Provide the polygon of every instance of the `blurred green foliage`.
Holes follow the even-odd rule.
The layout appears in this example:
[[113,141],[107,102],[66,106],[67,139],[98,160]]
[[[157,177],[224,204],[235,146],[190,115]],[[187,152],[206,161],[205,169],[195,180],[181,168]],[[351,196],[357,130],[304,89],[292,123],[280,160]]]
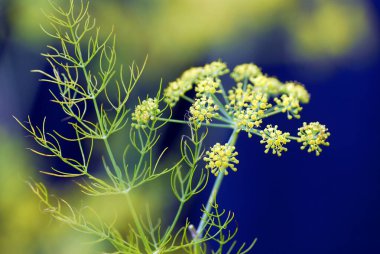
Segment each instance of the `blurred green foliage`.
[[[30,189],[26,183],[26,180],[37,172],[29,167],[31,162],[29,158],[25,158],[25,150],[21,141],[17,138],[11,136],[6,131],[1,129],[0,134],[1,145],[0,148],[0,178],[2,182],[0,186],[0,249],[2,253],[27,253],[36,254],[51,253],[52,250],[56,250],[55,253],[63,254],[74,253],[79,253],[74,251],[74,247],[77,248],[78,244],[83,244],[84,238],[75,232],[73,233],[62,225],[51,223],[47,216],[41,213],[35,198]],[[93,253],[93,246],[83,246],[81,253]],[[65,242],[65,248],[62,248],[62,242]]]
[[[327,58],[343,56],[350,53],[357,44],[372,36],[371,13],[365,1],[342,1],[320,0],[309,1],[297,0],[229,0],[225,1],[213,0],[206,1],[194,0],[173,1],[167,0],[145,1],[120,1],[115,0],[101,1],[93,1],[91,11],[104,28],[114,26],[118,37],[118,51],[123,58],[123,62],[127,63],[133,60],[142,61],[147,53],[150,58],[147,71],[155,75],[164,77],[177,72],[184,67],[195,62],[212,50],[229,48],[247,38],[252,42],[242,47],[252,48],[259,47],[255,42],[255,37],[259,40],[261,36],[265,36],[265,32],[276,27],[282,31],[286,31],[284,42],[290,51],[295,54],[299,60],[311,60],[317,58]],[[22,0],[13,0],[12,5],[12,24],[18,40],[41,46],[42,40],[39,25],[47,22],[41,14],[41,9],[47,8],[47,1],[43,0],[28,1]]]
[[343,56],[351,51],[359,41],[369,37],[372,31],[370,25],[371,17],[365,7],[358,3],[350,5],[348,0],[346,5],[339,1],[320,0],[316,2],[311,11],[304,11],[300,8],[296,8],[292,13],[293,19],[289,16],[288,30],[291,35],[293,43],[293,48],[296,53],[307,59],[316,61],[316,58],[336,57]]
[[[93,238],[71,229],[66,226],[53,220],[40,209],[37,199],[26,182],[30,178],[37,179],[40,177],[32,161],[24,155],[28,154],[25,149],[26,145],[22,139],[10,135],[8,131],[0,128],[0,177],[1,181],[0,190],[0,252],[12,254],[26,253],[31,254],[49,254],[53,251],[57,254],[83,254],[98,253],[100,249],[106,251],[107,247],[102,243],[95,245],[89,243],[93,243]],[[112,196],[91,198],[85,195],[78,195],[78,190],[71,185],[55,186],[60,184],[52,184],[51,187],[55,189],[59,196],[63,196],[78,207],[83,203],[89,204],[89,207],[94,208],[103,219],[108,222],[114,221],[116,214],[118,222],[122,225],[121,231],[129,224],[128,212],[124,204],[125,201],[123,197]],[[137,192],[133,198],[140,199],[150,197],[151,211],[154,213],[161,213],[160,209],[164,206],[157,202],[162,199],[156,196],[161,194],[159,190],[160,186],[156,186],[145,189],[145,193]],[[138,211],[146,211],[145,203],[141,202],[138,207]]]

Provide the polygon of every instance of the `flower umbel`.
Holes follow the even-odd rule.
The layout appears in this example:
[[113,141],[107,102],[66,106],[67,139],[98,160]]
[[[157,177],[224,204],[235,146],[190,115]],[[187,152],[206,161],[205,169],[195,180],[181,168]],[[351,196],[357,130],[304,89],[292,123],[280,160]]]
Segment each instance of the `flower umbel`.
[[221,91],[217,89],[220,87],[220,80],[216,80],[216,81],[212,78],[208,77],[198,82],[196,88],[195,86],[196,96],[199,97],[209,94],[214,94],[216,93]]
[[286,82],[282,88],[283,92],[291,96],[293,96],[297,98],[301,103],[308,103],[310,100],[310,96],[308,92],[304,86],[298,83],[294,82]]
[[238,83],[234,88],[228,91],[229,105],[226,106],[227,110],[232,111],[244,108],[250,108],[254,110],[264,110],[272,106],[268,102],[267,96],[263,93],[254,90],[253,85],[248,85],[244,91],[242,83]]
[[203,73],[205,77],[211,77],[216,78],[223,75],[228,73],[229,72],[229,68],[228,70],[226,63],[219,61],[215,61],[205,65],[203,68]]
[[133,121],[132,126],[136,128],[143,128],[147,127],[148,123],[151,121],[156,119],[157,115],[161,112],[158,105],[158,100],[155,98],[147,98],[147,99],[140,102],[140,104],[135,107],[135,110],[133,114],[132,112],[132,119]]
[[215,105],[213,99],[210,97],[203,96],[203,97],[196,99],[194,103],[190,108],[189,110],[191,115],[189,118],[190,121],[194,122],[196,129],[200,127],[202,122],[210,123],[211,119],[215,117],[218,117],[219,115],[216,111],[219,109],[217,105]]
[[290,95],[283,94],[280,98],[280,99],[276,97],[274,100],[275,101],[277,105],[274,110],[281,110],[281,112],[286,113],[289,120],[293,118],[299,119],[300,117],[299,113],[302,109],[302,108],[299,103],[299,100],[293,95],[288,96]]
[[260,142],[262,144],[266,144],[265,147],[266,148],[265,153],[268,153],[270,149],[272,149],[272,153],[281,156],[283,151],[286,152],[287,148],[283,146],[290,141],[288,138],[291,134],[287,132],[284,133],[280,130],[278,130],[278,126],[276,124],[273,128],[272,125],[267,125],[265,129],[259,132],[261,133],[262,139]]
[[170,82],[168,86],[164,91],[164,100],[170,107],[174,107],[181,97],[187,92],[193,88],[193,84],[197,83],[198,85],[196,89],[197,95],[199,97],[206,93],[215,93],[220,84],[218,77],[223,75],[229,72],[226,64],[220,61],[214,61],[202,67],[193,67],[187,70],[175,81]]
[[246,90],[243,89],[243,83],[238,83],[236,87],[230,90],[228,97],[230,104],[225,106],[229,113],[232,117],[237,127],[241,130],[247,131],[250,138],[252,136],[251,132],[254,127],[259,127],[262,122],[262,118],[264,115],[266,110],[272,106],[268,102],[267,95],[255,90],[251,84],[247,86]]
[[206,157],[204,157],[204,161],[207,162],[206,168],[211,169],[211,173],[213,173],[216,177],[220,173],[224,173],[222,174],[228,175],[228,173],[227,169],[229,168],[234,171],[238,171],[237,170],[234,164],[238,164],[240,162],[235,158],[238,154],[235,150],[235,146],[232,146],[226,143],[225,145],[221,145],[220,143],[216,143],[210,150],[206,152]]
[[184,81],[188,82],[192,84],[196,82],[202,75],[203,71],[203,68],[201,67],[193,67],[183,72],[180,79]]
[[236,66],[231,74],[231,76],[236,82],[240,82],[245,80],[243,79],[252,79],[258,76],[259,75],[261,75],[261,71],[259,67],[252,63],[245,63],[247,64],[243,64]]
[[299,128],[298,136],[300,137],[298,141],[298,142],[302,143],[301,149],[303,150],[307,148],[308,146],[308,152],[312,152],[315,151],[317,156],[319,156],[322,149],[320,146],[329,146],[329,142],[326,141],[327,139],[330,135],[327,128],[323,125],[318,122],[312,122],[308,124],[304,122],[302,127]]
[[253,78],[250,79],[250,80],[254,85],[254,89],[259,91],[263,93],[267,93],[269,95],[278,95],[282,86],[282,84],[277,78],[273,77],[269,77],[265,75],[258,75],[257,77]]
[[192,83],[188,81],[185,81],[181,79],[177,79],[176,81],[170,82],[168,87],[164,90],[164,100],[169,106],[173,107],[179,100],[181,96],[182,96],[188,91],[192,89]]

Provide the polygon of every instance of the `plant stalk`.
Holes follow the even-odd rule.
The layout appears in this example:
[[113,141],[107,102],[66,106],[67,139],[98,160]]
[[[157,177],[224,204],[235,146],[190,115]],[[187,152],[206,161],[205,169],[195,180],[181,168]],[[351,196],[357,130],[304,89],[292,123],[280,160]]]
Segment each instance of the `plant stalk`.
[[[201,218],[201,220],[197,228],[196,235],[196,240],[202,239],[203,235],[202,235],[205,228],[208,217],[207,213],[208,214],[210,213],[212,206],[213,203],[215,203],[216,197],[220,189],[221,184],[224,177],[224,173],[220,173],[217,177],[207,202],[207,205],[203,214]],[[234,129],[229,139],[228,144],[232,146],[236,144],[237,139],[238,135],[238,130]]]
[[[232,129],[235,127],[231,124],[213,123],[203,123],[200,125],[208,127],[225,128]],[[180,124],[184,124],[189,125],[189,122],[187,121],[174,119],[158,118],[156,119],[163,122],[177,123]]]

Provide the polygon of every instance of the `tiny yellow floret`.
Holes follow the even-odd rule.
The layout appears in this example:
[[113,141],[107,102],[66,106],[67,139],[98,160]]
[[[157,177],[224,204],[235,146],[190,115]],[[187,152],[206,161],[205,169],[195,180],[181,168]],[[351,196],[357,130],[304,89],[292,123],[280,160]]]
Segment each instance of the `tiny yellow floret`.
[[224,175],[228,175],[228,173],[227,169],[229,168],[234,171],[236,172],[237,170],[238,169],[234,166],[240,162],[235,158],[238,154],[235,150],[235,146],[232,146],[226,143],[225,145],[221,145],[220,143],[216,143],[210,150],[206,152],[206,156],[204,157],[204,161],[207,162],[206,168],[211,170],[211,174],[212,172],[217,177],[219,173],[223,173]]
[[303,150],[307,148],[308,146],[308,152],[312,152],[315,151],[317,156],[319,156],[322,149],[320,146],[329,146],[329,142],[326,141],[330,135],[326,126],[321,124],[318,122],[312,122],[308,124],[304,122],[302,127],[299,128],[298,136],[300,137],[298,141],[298,142],[302,143],[301,149]]
[[182,80],[193,84],[194,83],[195,83],[202,77],[203,73],[203,68],[201,67],[193,67],[189,69],[185,71],[184,71],[180,78]]
[[254,86],[254,89],[266,94],[271,95],[278,95],[282,87],[282,84],[277,78],[273,77],[269,77],[265,75],[257,75],[259,76],[250,79]]
[[211,119],[215,117],[218,117],[220,115],[215,111],[219,110],[218,106],[214,104],[214,100],[210,97],[202,96],[201,98],[197,98],[194,103],[190,108],[189,110],[190,114],[189,120],[194,123],[196,128],[200,128],[203,122],[210,123]]
[[181,79],[177,79],[176,81],[170,82],[168,86],[164,91],[164,101],[171,107],[175,106],[175,105],[179,100],[181,96],[182,96],[188,91],[192,89],[192,83],[188,81],[185,81]]
[[286,82],[282,88],[283,92],[291,96],[293,96],[297,98],[300,102],[305,104],[309,102],[310,100],[310,95],[306,89],[303,85],[296,82]]
[[159,115],[161,112],[159,108],[158,101],[156,98],[147,98],[147,99],[140,102],[140,104],[135,107],[135,111],[132,114],[132,119],[133,121],[132,126],[136,128],[143,128],[147,127],[148,123],[151,121],[156,119],[157,115]]
[[217,88],[219,87],[220,83],[219,77],[229,72],[226,64],[220,61],[214,61],[202,67],[193,67],[187,70],[176,80],[169,83],[168,87],[165,88],[164,93],[164,100],[170,107],[174,107],[181,97],[185,95],[185,93],[192,89],[194,84],[198,84],[196,89],[197,90],[197,96],[201,96],[205,93],[213,93],[218,92]]
[[229,73],[229,69],[227,67],[226,63],[219,61],[215,61],[205,65],[203,68],[203,75],[206,77],[210,77],[217,78],[225,74]]
[[253,137],[251,133],[254,127],[259,127],[265,114],[265,111],[271,107],[271,104],[268,103],[268,99],[267,95],[258,91],[255,91],[253,85],[248,85],[244,91],[243,85],[240,81],[235,87],[231,89],[228,93],[229,104],[225,106],[228,112],[232,117],[238,129],[243,130],[247,132],[249,137]]
[[281,110],[282,113],[287,113],[287,115],[288,119],[292,119],[293,117],[297,119],[301,118],[299,113],[301,112],[302,108],[300,105],[299,100],[296,96],[292,95],[283,94],[280,98],[273,98],[276,103],[275,110]]
[[215,81],[212,77],[208,77],[204,79],[199,81],[196,86],[195,89],[197,98],[198,97],[202,97],[200,96],[206,95],[218,93],[220,92],[220,90],[219,88],[221,84],[219,79]]
[[261,75],[261,71],[259,67],[252,63],[247,63],[243,64],[236,66],[231,74],[231,76],[236,82],[240,82],[245,80],[246,79],[248,80],[253,79],[260,75]]
[[175,105],[184,94],[193,88],[193,84],[197,82],[203,75],[203,68],[201,67],[193,67],[183,72],[183,73],[180,78],[179,78],[175,81],[170,82],[167,88],[165,88],[164,93],[164,100],[170,107],[174,107]]
[[283,152],[287,152],[287,148],[283,146],[290,142],[288,138],[290,134],[287,132],[284,133],[280,130],[278,130],[278,126],[276,124],[273,128],[272,125],[267,125],[265,129],[259,132],[261,133],[262,139],[260,142],[262,144],[266,144],[265,147],[266,148],[265,153],[268,153],[270,149],[272,149],[272,153],[281,156]]

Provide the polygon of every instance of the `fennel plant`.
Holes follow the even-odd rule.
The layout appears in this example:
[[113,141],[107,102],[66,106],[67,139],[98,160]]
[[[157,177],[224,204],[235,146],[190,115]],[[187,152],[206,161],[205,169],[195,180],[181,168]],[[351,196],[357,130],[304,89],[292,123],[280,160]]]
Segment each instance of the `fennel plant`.
[[[33,71],[43,75],[41,81],[56,86],[57,90],[51,90],[52,102],[58,104],[69,119],[66,123],[72,127],[72,135],[46,130],[44,120],[41,126],[34,125],[30,118],[25,122],[17,121],[30,135],[41,149],[31,149],[34,153],[48,157],[56,157],[68,166],[63,169],[52,168],[43,174],[64,178],[74,178],[83,193],[90,196],[123,195],[133,220],[127,236],[118,231],[116,223],[108,224],[99,217],[95,221],[87,218],[82,209],[74,209],[66,200],[52,198],[43,183],[29,183],[32,189],[44,206],[44,210],[56,219],[84,233],[91,234],[101,240],[108,241],[114,248],[113,253],[248,253],[256,243],[238,245],[234,239],[238,228],[230,228],[235,214],[219,208],[216,199],[224,177],[237,170],[238,154],[235,144],[239,135],[246,132],[249,137],[256,135],[260,137],[266,151],[280,156],[287,151],[286,144],[293,141],[302,143],[301,148],[320,155],[321,147],[329,145],[326,140],[330,134],[325,126],[317,122],[305,123],[298,130],[298,135],[293,136],[270,124],[261,128],[264,119],[276,114],[285,113],[289,119],[300,118],[301,104],[309,103],[309,95],[304,86],[295,82],[281,82],[277,79],[263,74],[259,67],[251,63],[236,66],[230,75],[236,84],[227,92],[220,78],[230,72],[225,62],[217,61],[185,71],[180,78],[172,82],[162,91],[160,86],[155,96],[141,99],[131,112],[128,102],[142,74],[145,64],[140,67],[133,63],[129,68],[129,76],[126,80],[122,67],[116,65],[115,35],[111,31],[108,37],[101,39],[94,19],[88,14],[89,2],[69,0],[67,9],[51,1],[52,13],[45,16],[50,20],[51,28],[43,28],[44,33],[56,40],[58,46],[48,46],[48,52],[43,54],[50,66],[51,72],[39,70]],[[169,224],[153,223],[152,215],[148,213],[145,219],[139,216],[130,193],[150,182],[166,176],[170,176],[171,190],[179,203],[177,211]],[[183,124],[188,126],[189,134],[180,137],[180,158],[168,165],[162,162],[166,149],[159,151],[157,146],[163,127],[168,124]],[[203,215],[198,222],[187,221],[180,225],[180,219],[187,203],[206,188],[211,178],[214,184],[208,200],[201,210]],[[209,128],[223,128],[230,131],[230,138],[225,144],[218,143],[209,149],[204,146]],[[104,176],[95,175],[92,162],[95,142],[104,146],[103,166]],[[109,140],[115,133],[129,130],[129,139],[120,158]],[[172,109],[180,99],[189,102],[189,110],[183,120],[172,118]],[[67,157],[62,142],[76,143],[79,153],[78,158]],[[131,149],[139,155],[137,161],[132,160],[129,156]],[[195,97],[191,98],[186,93],[194,89]],[[210,242],[216,242],[217,249],[211,249]]]

